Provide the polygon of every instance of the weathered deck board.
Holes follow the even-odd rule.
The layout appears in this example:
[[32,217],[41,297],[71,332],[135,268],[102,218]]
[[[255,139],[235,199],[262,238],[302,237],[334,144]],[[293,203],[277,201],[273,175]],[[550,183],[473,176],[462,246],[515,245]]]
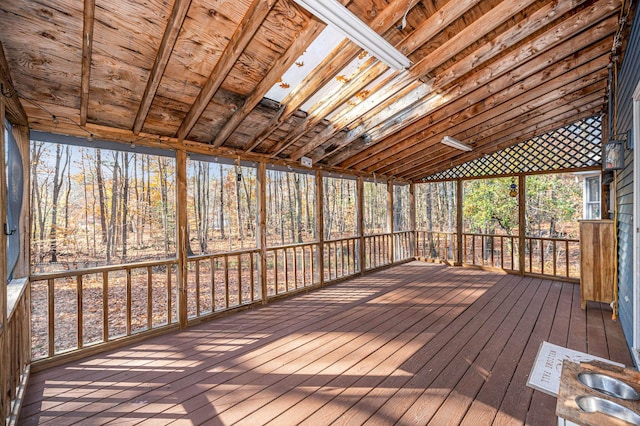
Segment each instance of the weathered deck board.
[[439,424],[552,424],[555,420],[555,399],[524,386],[539,344],[544,340],[631,364],[619,323],[612,322],[610,307],[590,301],[586,312],[581,310],[579,288],[572,284],[474,270],[413,262],[261,307],[38,373],[32,375],[20,424],[201,424],[361,424],[366,423]]

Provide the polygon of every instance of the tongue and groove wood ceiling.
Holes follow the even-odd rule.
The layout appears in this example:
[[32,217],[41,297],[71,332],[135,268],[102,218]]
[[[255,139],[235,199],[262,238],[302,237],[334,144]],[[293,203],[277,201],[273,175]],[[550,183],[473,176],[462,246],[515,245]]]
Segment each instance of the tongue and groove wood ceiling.
[[[529,0],[341,0],[351,11],[411,59],[411,68],[378,79],[389,67],[370,57],[356,73],[341,75],[343,67],[363,52],[349,40],[326,50],[327,57],[281,103],[264,97],[326,26],[291,0],[3,0],[0,4],[0,40],[4,57],[0,60],[33,129],[139,143],[181,145],[197,151],[297,161],[304,155],[325,166],[414,180],[606,110],[607,67],[621,12],[628,6],[620,0],[533,1]],[[299,109],[318,89],[339,78],[339,90],[324,97],[305,112]],[[473,152],[462,152],[439,143],[446,134],[472,145]],[[400,25],[407,10],[405,28]]]

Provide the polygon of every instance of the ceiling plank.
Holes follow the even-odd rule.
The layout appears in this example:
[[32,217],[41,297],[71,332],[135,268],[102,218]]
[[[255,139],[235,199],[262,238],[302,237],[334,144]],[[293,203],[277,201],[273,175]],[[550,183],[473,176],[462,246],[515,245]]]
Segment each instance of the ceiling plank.
[[[379,62],[374,65],[374,72],[369,71],[372,78],[357,86],[350,83],[348,91],[344,90],[335,93],[328,99],[321,101],[318,106],[314,106],[315,115],[306,119],[295,128],[294,134],[279,142],[269,153],[273,156],[277,155],[294,143],[303,135],[341,105],[386,71],[387,67],[384,63]],[[428,41],[478,3],[478,0],[466,0],[468,1],[449,2],[437,13],[431,16],[426,20],[409,36],[398,45],[398,49],[407,56]],[[399,79],[399,83],[395,84],[393,91],[389,90],[384,92],[386,96],[379,99],[382,101],[413,82],[414,78],[410,78],[409,73],[402,73],[403,77]],[[306,153],[297,149],[295,161]]]
[[28,126],[28,117],[20,101],[11,77],[9,70],[9,66],[4,53],[4,49],[2,44],[0,41],[0,75],[1,91],[0,95],[5,98],[5,114],[9,117],[9,121],[16,125]]
[[569,106],[568,111],[559,115],[553,111],[547,116],[538,116],[541,120],[534,123],[524,123],[520,126],[507,131],[508,135],[493,136],[485,141],[477,153],[471,156],[467,155],[457,157],[453,160],[449,159],[444,159],[436,164],[429,164],[425,165],[421,168],[415,168],[407,173],[397,176],[403,179],[416,181],[432,174],[440,172],[480,157],[485,154],[490,154],[518,143],[544,134],[574,123],[577,121],[596,115],[602,112],[602,102],[597,100],[589,104],[578,106]]
[[253,1],[243,19],[236,29],[211,73],[176,133],[176,137],[180,140],[186,139],[200,117],[222,84],[244,50],[260,27],[270,11],[276,2],[276,0],[253,0]]
[[144,124],[161,81],[167,65],[179,35],[191,3],[191,0],[175,0],[171,14],[155,59],[134,121],[133,130],[135,134],[140,133]]
[[[470,24],[428,55],[412,66],[408,73],[399,76],[399,80],[409,82],[422,77],[454,56],[476,41],[480,39],[519,12],[532,4],[534,0],[520,0],[516,1],[504,1]],[[328,139],[325,134],[321,137],[313,139],[291,154],[290,158],[296,160],[305,155],[323,143]],[[413,48],[409,43],[402,42],[400,50]],[[343,101],[343,103],[347,101],[351,96]],[[341,129],[334,129],[335,133]],[[405,87],[406,83],[400,86]]]
[[[403,141],[403,149],[395,147],[377,154],[358,165],[357,169],[368,169],[382,165],[387,161],[393,161],[419,153],[423,145],[422,141],[429,140],[435,137],[441,139],[446,134],[453,136],[462,137],[462,132],[473,130],[484,121],[517,113],[521,114],[534,107],[537,102],[546,102],[539,97],[549,93],[560,92],[565,96],[568,90],[577,90],[576,86],[569,84],[600,70],[608,64],[608,50],[604,50],[600,56],[566,72],[565,66],[573,61],[564,61],[551,69],[546,80],[542,81],[538,73],[521,82],[516,89],[512,86],[487,98],[480,100],[471,96],[464,100],[468,107],[462,109],[458,112],[449,111],[446,119],[424,129],[419,133]],[[469,134],[462,139],[469,140],[473,137]]]
[[95,0],[84,0],[84,13],[82,49],[81,78],[81,90],[80,113],[80,125],[83,126],[87,123],[90,82],[94,26]]
[[[361,48],[345,39],[342,43],[303,80],[282,102],[285,106],[282,114],[275,117],[248,145],[248,150],[252,150],[268,137],[322,87],[333,78],[350,62],[361,52]],[[449,24],[479,1],[466,1],[448,2],[440,12],[432,15],[425,24],[420,27],[408,37],[412,45],[418,45],[418,42],[436,35],[439,29]],[[373,30],[382,35],[391,28],[412,6],[413,0],[396,0],[375,17],[369,24]],[[272,150],[273,153],[279,150]],[[405,48],[405,53],[409,48]]]
[[[474,117],[474,122],[481,122],[476,128],[470,128],[476,133],[472,136],[474,151],[481,151],[482,141],[494,134],[513,132],[516,128],[524,123],[530,124],[536,122],[542,112],[552,114],[555,110],[558,115],[568,105],[574,105],[578,103],[601,101],[603,96],[606,85],[605,75],[598,71],[588,78],[567,85],[568,92],[561,90],[545,94],[527,104],[505,111],[498,107],[486,114]],[[437,151],[446,152],[448,157],[453,153],[465,155],[458,151],[449,149],[440,143],[445,133],[463,141],[463,134],[470,129],[461,122],[461,124],[421,142],[419,147],[410,158],[400,157],[389,158],[383,167],[376,166],[364,171],[386,174],[396,174],[403,170],[417,167],[423,163],[436,161],[438,157]]]
[[[448,95],[452,101],[479,88],[486,90],[493,89],[494,84],[513,84],[525,77],[541,71],[549,65],[572,54],[583,46],[588,45],[611,35],[615,28],[616,17],[613,15],[617,9],[603,8],[602,3],[611,4],[609,0],[605,0],[563,22],[501,58],[497,61],[468,77]],[[395,129],[387,128],[384,132],[390,136],[369,147],[354,144],[331,158],[329,164],[339,164],[343,167],[351,167],[379,152],[384,151],[387,145],[402,150],[401,140],[420,132],[433,122],[432,112],[450,102],[435,103],[427,100],[427,105],[415,105],[411,112],[416,120],[409,117],[403,117],[406,123],[414,125]],[[608,18],[598,23],[587,31],[583,31],[585,18],[591,16],[595,13],[600,14],[603,9],[607,10]],[[490,85],[491,81],[503,75],[507,76],[500,82]],[[545,54],[541,56],[534,56],[536,52]],[[447,69],[442,75],[451,73]],[[518,66],[524,62],[527,66]],[[434,80],[441,79],[437,75]],[[531,58],[535,59],[527,62]]]
[[213,145],[217,147],[222,146],[224,143],[271,88],[280,78],[287,69],[295,62],[308,46],[321,32],[326,26],[325,24],[312,18],[278,62],[274,65],[268,73],[261,81],[250,96],[246,98],[240,107],[233,114],[216,136]]
[[[359,106],[352,108],[346,116],[334,119],[332,124],[314,139],[327,140],[339,129],[349,126],[348,137],[342,138],[338,144],[333,143],[333,152],[337,151],[346,146],[366,132],[391,119],[394,115],[420,101],[424,101],[435,92],[463,75],[468,73],[495,57],[574,8],[583,1],[574,2],[554,2],[546,5],[536,11],[524,22],[519,25],[511,27],[491,41],[483,45],[457,63],[431,82],[429,86],[431,90],[427,91],[409,105],[402,104],[409,98],[415,98],[417,94],[413,92],[398,101],[397,105],[390,105],[382,110],[376,108],[368,112]],[[310,155],[314,160],[319,161],[331,153],[321,153],[317,155]],[[542,52],[538,50],[534,54]]]

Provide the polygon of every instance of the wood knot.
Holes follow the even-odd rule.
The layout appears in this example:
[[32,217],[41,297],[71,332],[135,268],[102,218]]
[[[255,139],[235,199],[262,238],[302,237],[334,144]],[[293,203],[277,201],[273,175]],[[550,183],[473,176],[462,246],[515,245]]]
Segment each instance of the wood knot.
[[56,37],[53,35],[43,31],[42,33],[41,31],[41,35],[46,38],[51,40],[56,41]]

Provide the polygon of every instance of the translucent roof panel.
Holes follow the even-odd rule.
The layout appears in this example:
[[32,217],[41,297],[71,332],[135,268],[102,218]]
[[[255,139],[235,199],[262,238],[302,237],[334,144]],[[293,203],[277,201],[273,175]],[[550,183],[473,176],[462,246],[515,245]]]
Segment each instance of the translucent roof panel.
[[307,49],[284,74],[279,81],[266,93],[265,97],[280,102],[295,88],[296,88],[307,75],[318,66],[337,45],[344,40],[344,36],[337,31],[333,26],[328,25],[312,43]]

